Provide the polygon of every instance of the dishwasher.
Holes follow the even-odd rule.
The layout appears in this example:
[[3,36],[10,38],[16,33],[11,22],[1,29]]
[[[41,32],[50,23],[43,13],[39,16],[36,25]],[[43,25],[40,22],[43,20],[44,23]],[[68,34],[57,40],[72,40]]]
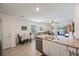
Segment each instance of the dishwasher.
[[36,38],[36,49],[40,51],[41,52],[43,52],[42,47],[42,38]]

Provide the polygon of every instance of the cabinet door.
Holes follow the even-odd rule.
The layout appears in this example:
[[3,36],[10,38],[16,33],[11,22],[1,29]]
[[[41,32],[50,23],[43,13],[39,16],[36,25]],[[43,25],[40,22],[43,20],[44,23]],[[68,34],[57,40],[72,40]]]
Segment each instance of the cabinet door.
[[[68,54],[71,56],[76,56],[76,48],[70,47],[68,47],[68,50],[72,52]],[[74,54],[73,55],[73,53],[74,53]]]
[[10,48],[11,46],[11,25],[9,21],[7,20],[3,20],[3,49]]
[[48,55],[48,41],[43,39],[43,52]]
[[58,43],[50,42],[52,41],[43,40],[43,52],[50,56],[60,56],[60,48]]
[[60,56],[60,47],[58,43],[50,42],[49,51],[49,55],[52,56]]
[[63,56],[69,56],[69,52],[67,50],[67,46],[64,45],[60,45],[60,53],[61,51],[60,55]]

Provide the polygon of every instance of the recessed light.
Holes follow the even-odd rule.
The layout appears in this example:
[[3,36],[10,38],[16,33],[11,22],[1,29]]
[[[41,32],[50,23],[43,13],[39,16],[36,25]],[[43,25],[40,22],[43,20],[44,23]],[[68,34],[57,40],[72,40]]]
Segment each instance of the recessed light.
[[36,11],[39,11],[39,8],[37,6]]

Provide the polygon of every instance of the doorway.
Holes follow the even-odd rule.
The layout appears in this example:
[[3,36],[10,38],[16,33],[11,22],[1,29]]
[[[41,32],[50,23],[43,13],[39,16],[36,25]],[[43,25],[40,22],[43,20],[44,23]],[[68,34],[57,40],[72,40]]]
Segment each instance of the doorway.
[[36,25],[31,25],[31,27],[32,39],[36,34]]

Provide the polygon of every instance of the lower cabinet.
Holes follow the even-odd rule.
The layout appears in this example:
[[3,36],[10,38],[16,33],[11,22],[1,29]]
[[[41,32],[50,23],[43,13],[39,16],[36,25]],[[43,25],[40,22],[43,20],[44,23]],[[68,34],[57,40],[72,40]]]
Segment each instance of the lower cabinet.
[[67,50],[67,46],[53,42],[47,40],[43,40],[43,52],[45,53],[49,56],[69,56],[69,52]]
[[67,46],[60,44],[60,56],[69,56],[69,53],[67,49]]
[[69,51],[69,55],[72,56],[79,56],[78,53],[78,51],[79,49],[76,50],[76,48],[70,47],[69,46],[67,50]]
[[49,52],[48,53],[49,47],[49,41],[45,40],[43,40],[42,44],[43,42],[43,47],[42,45],[43,49],[43,51],[47,56]]
[[49,55],[52,56],[59,56],[60,54],[60,49],[58,44],[53,42],[50,42],[49,40]]
[[60,51],[59,44],[46,40],[43,40],[43,52],[50,56],[59,56],[60,55]]

